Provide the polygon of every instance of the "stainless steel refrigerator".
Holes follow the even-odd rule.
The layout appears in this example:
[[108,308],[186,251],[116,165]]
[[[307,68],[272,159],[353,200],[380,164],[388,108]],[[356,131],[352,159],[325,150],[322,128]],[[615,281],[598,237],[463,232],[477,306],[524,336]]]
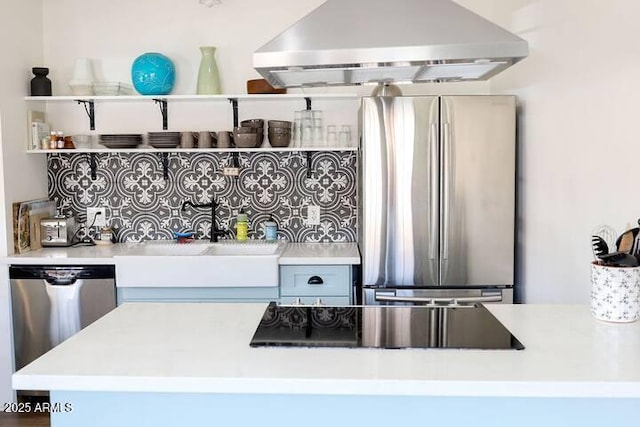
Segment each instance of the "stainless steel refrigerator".
[[513,302],[514,266],[516,162],[516,100],[514,96],[401,96],[397,97],[366,97],[362,99],[360,123],[361,146],[359,164],[360,183],[359,200],[359,242],[362,258],[363,303],[368,304],[401,304],[420,303],[451,304],[478,301]]

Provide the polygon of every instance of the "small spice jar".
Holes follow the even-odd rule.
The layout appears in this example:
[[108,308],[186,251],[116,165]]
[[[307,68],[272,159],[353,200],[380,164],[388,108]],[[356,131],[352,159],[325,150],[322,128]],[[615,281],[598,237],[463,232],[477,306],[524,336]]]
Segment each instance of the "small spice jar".
[[64,143],[63,148],[66,149],[74,149],[75,147],[74,142],[73,144],[72,137],[70,136],[65,136],[64,139]]
[[112,242],[113,233],[111,227],[105,226],[101,228],[100,235],[100,240],[103,242]]
[[53,130],[50,134],[49,143],[49,149],[57,149],[57,133],[54,131]]
[[63,132],[59,131],[57,134],[57,141],[56,139],[57,144],[57,148],[60,149],[64,148],[65,141]]

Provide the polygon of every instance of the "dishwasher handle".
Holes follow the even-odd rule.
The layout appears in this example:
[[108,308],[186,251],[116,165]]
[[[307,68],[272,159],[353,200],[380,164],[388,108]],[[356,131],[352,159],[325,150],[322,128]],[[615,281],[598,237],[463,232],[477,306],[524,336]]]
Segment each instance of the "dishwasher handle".
[[76,277],[62,278],[58,278],[50,277],[45,279],[44,279],[47,283],[53,286],[68,286],[72,285],[76,283],[77,279]]
[[115,269],[114,265],[14,265],[9,266],[9,273],[10,279],[31,279],[66,278],[71,276],[77,279],[115,279]]

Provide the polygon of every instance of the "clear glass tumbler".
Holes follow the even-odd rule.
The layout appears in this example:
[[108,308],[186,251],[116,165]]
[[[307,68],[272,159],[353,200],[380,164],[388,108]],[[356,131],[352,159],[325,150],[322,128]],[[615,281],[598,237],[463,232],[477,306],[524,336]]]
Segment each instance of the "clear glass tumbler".
[[349,125],[342,125],[341,128],[338,139],[339,141],[339,145],[342,147],[349,147],[351,144],[352,139],[351,130],[351,126]]
[[328,125],[327,128],[327,132],[326,136],[327,146],[330,147],[336,147],[338,144],[338,139],[337,126],[335,125]]

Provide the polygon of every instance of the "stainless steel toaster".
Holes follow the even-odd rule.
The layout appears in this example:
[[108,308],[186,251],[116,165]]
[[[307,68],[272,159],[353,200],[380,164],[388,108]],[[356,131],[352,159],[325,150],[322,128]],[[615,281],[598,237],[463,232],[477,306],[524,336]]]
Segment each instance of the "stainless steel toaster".
[[56,216],[56,217],[47,218],[40,220],[40,226],[41,244],[43,247],[50,246],[70,246],[76,230],[75,218],[73,217]]

